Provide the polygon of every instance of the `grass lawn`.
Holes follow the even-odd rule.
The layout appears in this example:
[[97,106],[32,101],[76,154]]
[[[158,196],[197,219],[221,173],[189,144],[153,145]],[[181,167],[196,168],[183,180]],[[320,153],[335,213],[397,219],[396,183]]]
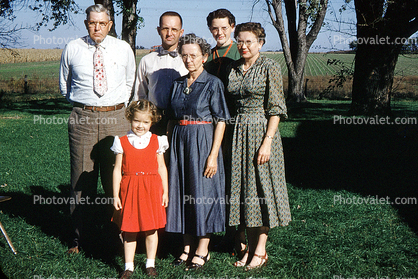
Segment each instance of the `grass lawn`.
[[[203,270],[195,273],[171,267],[170,263],[182,247],[179,236],[165,234],[160,239],[160,253],[156,265],[161,278],[418,278],[418,195],[416,177],[418,166],[418,128],[416,124],[353,125],[336,122],[335,116],[345,116],[350,104],[345,101],[312,101],[302,107],[289,107],[289,119],[279,124],[283,140],[292,221],[288,227],[271,229],[267,249],[270,261],[265,268],[247,273],[231,266],[236,259],[227,253],[211,251],[211,259]],[[62,199],[69,196],[70,170],[67,128],[66,124],[71,108],[63,98],[0,104],[0,195],[12,196],[12,200],[0,203],[0,219],[18,252],[13,255],[4,238],[0,238],[0,268],[7,278],[116,278],[123,267],[123,251],[117,236],[117,229],[102,215],[103,207],[92,208],[92,218],[88,231],[90,243],[82,253],[70,256],[65,254],[71,239],[69,233],[71,227],[68,206],[63,204],[41,204],[36,199]],[[404,119],[418,116],[418,102],[399,101],[392,104],[395,115]],[[135,278],[147,278],[142,270],[145,259],[143,244],[137,248]],[[219,241],[221,235],[214,235],[212,243]],[[104,197],[99,187],[99,197]]]

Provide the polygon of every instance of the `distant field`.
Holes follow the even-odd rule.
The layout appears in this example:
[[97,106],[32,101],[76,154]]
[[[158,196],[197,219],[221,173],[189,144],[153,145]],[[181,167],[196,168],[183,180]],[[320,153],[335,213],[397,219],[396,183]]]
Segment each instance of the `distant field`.
[[[35,75],[39,77],[51,77],[51,75],[58,73],[59,65],[59,61],[62,50],[58,49],[17,49],[12,52],[0,48],[0,79],[4,79],[24,77],[25,74],[29,77]],[[354,54],[328,53],[309,53],[305,70],[305,76],[333,76],[341,67],[337,65],[327,65],[327,61],[336,59],[342,62],[348,67],[354,62]],[[418,76],[418,55],[401,55],[398,61],[395,75],[404,76]],[[266,52],[265,55],[278,61],[281,66],[283,75],[287,75],[287,69],[283,53]],[[137,59],[138,61],[150,50],[137,50]],[[13,56],[16,52],[18,55]]]
[[[353,63],[355,55],[354,54],[328,53],[309,53],[307,59],[305,73],[306,76],[330,76],[335,74],[341,67],[337,65],[327,65],[327,61],[336,59],[341,61],[348,67]],[[418,55],[400,55],[398,61],[395,72],[395,75],[404,76],[418,76]],[[276,60],[280,63],[282,69],[283,75],[287,75],[287,69],[284,56],[282,53],[263,53],[267,56]]]
[[[5,61],[19,61],[19,58],[6,57],[5,50],[0,50],[0,92],[7,93],[2,97],[2,101],[14,99],[17,93],[23,93],[25,75],[27,77],[28,87],[31,94],[37,93],[39,98],[43,99],[46,97],[41,94],[47,94],[54,95],[59,94],[58,84],[59,60],[62,50],[44,50],[27,49],[23,50],[15,50],[20,56],[21,60],[28,61],[40,60],[35,62],[5,63]],[[323,92],[330,86],[329,79],[341,70],[342,64],[337,65],[335,64],[331,65],[327,62],[335,60],[340,61],[348,68],[354,67],[353,63],[355,55],[353,54],[331,53],[327,54],[319,53],[308,54],[305,70],[305,77],[309,80],[306,94],[312,98],[350,99],[352,82],[348,79],[341,88],[335,88],[325,96]],[[418,55],[401,55],[396,66],[393,95],[400,98],[418,98]],[[283,53],[267,52],[263,54],[279,62],[282,70],[285,92],[287,89],[287,69]],[[138,50],[136,58],[138,64],[140,60],[150,50]],[[21,98],[26,99],[27,97],[18,95]]]

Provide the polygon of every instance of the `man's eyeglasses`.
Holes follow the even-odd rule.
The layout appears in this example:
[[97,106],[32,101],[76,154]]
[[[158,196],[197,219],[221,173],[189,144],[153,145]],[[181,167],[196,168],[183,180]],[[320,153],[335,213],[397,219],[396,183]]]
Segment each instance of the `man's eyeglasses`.
[[88,26],[93,28],[94,27],[98,26],[96,25],[98,24],[100,28],[105,28],[108,24],[110,22],[98,22],[90,21],[86,23],[88,24]]
[[166,32],[170,31],[174,34],[178,34],[176,33],[180,32],[180,30],[175,28],[174,28],[163,27],[159,29],[164,32]]

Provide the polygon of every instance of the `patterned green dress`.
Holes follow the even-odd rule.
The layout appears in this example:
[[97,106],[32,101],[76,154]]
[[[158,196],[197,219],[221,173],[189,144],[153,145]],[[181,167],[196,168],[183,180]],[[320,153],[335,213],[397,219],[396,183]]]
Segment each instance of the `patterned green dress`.
[[243,59],[233,62],[230,67],[229,80],[227,87],[227,93],[235,102],[236,109],[234,117],[234,130],[232,144],[231,164],[232,162],[230,207],[229,216],[229,226],[238,225],[243,221],[247,227],[255,227],[266,226],[272,228],[278,226],[287,226],[291,219],[286,183],[282,142],[278,128],[272,142],[270,160],[262,165],[257,165],[258,150],[262,143],[267,130],[268,117],[277,115],[283,119],[287,117],[287,111],[283,91],[281,72],[279,64],[273,60],[261,55],[244,76],[242,67]]

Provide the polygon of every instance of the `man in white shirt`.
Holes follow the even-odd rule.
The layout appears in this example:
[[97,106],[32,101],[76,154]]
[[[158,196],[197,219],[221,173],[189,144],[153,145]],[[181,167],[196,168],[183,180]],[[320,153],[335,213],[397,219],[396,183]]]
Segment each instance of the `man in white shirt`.
[[165,112],[169,104],[171,86],[174,80],[188,73],[181,58],[177,53],[177,49],[179,38],[183,35],[182,22],[181,16],[176,12],[169,11],[164,13],[160,16],[159,25],[157,29],[162,41],[162,45],[155,51],[143,57],[138,65],[137,78],[135,86],[135,99],[142,98],[148,99],[156,105],[162,112],[163,117],[162,120],[151,128],[151,132],[161,135],[166,134],[167,119]]
[[[128,43],[107,35],[112,25],[108,10],[101,5],[92,5],[86,9],[87,16],[85,23],[88,32],[87,36],[69,42],[62,52],[60,68],[60,92],[73,106],[68,123],[71,167],[71,197],[70,210],[74,227],[74,243],[68,253],[78,253],[81,244],[85,245],[83,238],[85,234],[82,223],[87,224],[86,218],[94,219],[86,213],[86,206],[95,202],[94,197],[97,193],[97,185],[99,173],[106,197],[112,197],[112,173],[115,156],[110,149],[113,143],[113,136],[124,136],[129,130],[129,123],[124,116],[126,106],[131,96],[135,77],[135,58],[132,50]],[[110,215],[113,211],[111,201],[106,207],[106,214]]]

